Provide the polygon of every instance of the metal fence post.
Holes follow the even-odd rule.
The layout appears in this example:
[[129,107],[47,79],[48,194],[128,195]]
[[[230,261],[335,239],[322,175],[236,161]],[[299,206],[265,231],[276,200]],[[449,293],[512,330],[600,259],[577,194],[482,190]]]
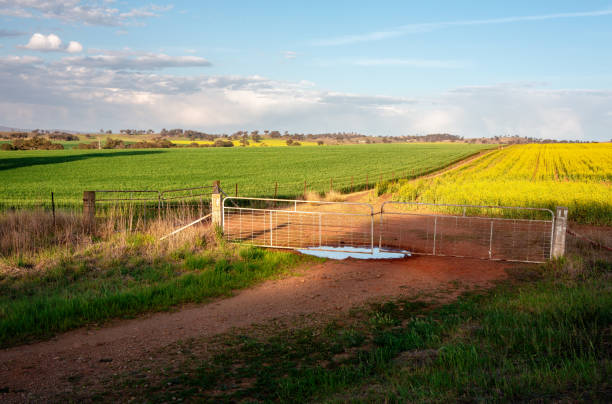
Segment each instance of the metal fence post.
[[493,221],[491,221],[490,226],[490,234],[489,249],[488,253],[489,255],[489,259],[493,258],[492,257],[492,248],[493,230]]
[[554,222],[554,233],[552,249],[551,254],[551,258],[555,258],[564,256],[565,250],[565,242],[567,227],[568,207],[556,207],[556,216]]
[[437,216],[435,216],[434,219],[434,226],[433,243],[433,255],[437,254],[436,253],[436,240],[437,222]]

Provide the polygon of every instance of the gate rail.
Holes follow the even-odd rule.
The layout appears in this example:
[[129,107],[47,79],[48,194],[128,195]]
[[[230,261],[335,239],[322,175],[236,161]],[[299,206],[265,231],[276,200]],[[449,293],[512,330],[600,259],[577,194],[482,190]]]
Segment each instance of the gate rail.
[[[253,245],[276,248],[325,250],[333,248],[337,252],[346,247],[364,248],[366,253],[372,254],[374,250],[374,213],[372,205],[365,203],[294,200],[266,198],[224,197],[222,204],[222,225],[226,239],[230,241],[249,242]],[[357,213],[342,208],[347,207],[362,207],[366,213]],[[251,205],[261,205],[256,207]]]
[[[555,220],[555,215],[551,210],[543,208],[515,207],[480,205],[442,204],[387,201],[381,205],[379,231],[379,245],[381,250],[391,246],[409,250],[414,254],[482,258],[497,260],[528,262],[542,262],[552,257]],[[532,212],[549,216],[550,220],[465,215],[468,209],[473,210],[495,209],[504,212]],[[410,208],[418,207],[447,208],[462,210],[462,215],[397,211],[385,211],[385,208],[393,205],[404,206]]]

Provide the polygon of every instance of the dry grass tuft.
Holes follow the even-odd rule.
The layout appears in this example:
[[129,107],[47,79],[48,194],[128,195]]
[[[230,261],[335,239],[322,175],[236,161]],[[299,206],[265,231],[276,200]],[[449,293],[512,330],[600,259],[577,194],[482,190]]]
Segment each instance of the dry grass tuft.
[[316,191],[307,191],[305,195],[304,196],[304,200],[311,201],[319,201],[322,199],[320,193]]
[[342,202],[346,200],[346,196],[334,190],[331,190],[325,194],[325,201],[334,202]]
[[31,251],[52,247],[80,244],[84,241],[90,241],[90,237],[85,234],[81,216],[71,212],[56,212],[55,225],[52,213],[44,210],[23,210],[6,212],[0,215],[0,255],[20,254]]
[[110,261],[130,257],[137,257],[151,262],[158,258],[166,256],[178,250],[189,250],[216,245],[216,239],[208,221],[198,223],[160,242],[161,237],[194,220],[193,212],[179,209],[163,213],[163,217],[150,218],[146,219],[133,212],[106,212],[105,217],[97,219],[95,234],[90,235],[84,225],[80,213],[72,212],[56,212],[56,220],[54,226],[52,213],[44,210],[29,211],[25,210],[0,213],[0,273],[17,275],[21,273],[49,268],[70,257],[77,257],[81,260],[85,261],[94,256]]

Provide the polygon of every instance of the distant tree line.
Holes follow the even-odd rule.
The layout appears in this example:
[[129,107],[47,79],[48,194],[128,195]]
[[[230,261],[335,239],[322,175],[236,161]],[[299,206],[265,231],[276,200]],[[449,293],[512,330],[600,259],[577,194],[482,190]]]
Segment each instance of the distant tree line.
[[0,150],[60,150],[65,149],[63,145],[58,143],[54,143],[49,140],[39,136],[29,138],[25,139],[16,139],[11,142],[13,143],[4,143],[0,145]]

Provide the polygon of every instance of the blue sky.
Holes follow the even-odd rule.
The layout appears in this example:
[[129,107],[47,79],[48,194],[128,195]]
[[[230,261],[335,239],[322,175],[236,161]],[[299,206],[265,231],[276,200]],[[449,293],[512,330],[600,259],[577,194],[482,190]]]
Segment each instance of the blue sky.
[[512,134],[563,139],[610,140],[612,136],[612,3],[599,1],[479,2],[266,2],[230,2],[178,1],[173,2],[49,0],[0,0],[0,109],[0,125],[91,130],[99,129],[183,127],[211,132],[275,129],[301,132],[352,131],[382,135],[448,132],[468,137]]

